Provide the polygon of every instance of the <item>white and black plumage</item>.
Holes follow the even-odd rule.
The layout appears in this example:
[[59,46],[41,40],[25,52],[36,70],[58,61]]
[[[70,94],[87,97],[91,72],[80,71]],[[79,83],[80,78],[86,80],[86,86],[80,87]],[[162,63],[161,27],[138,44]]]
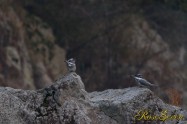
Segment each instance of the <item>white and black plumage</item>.
[[75,60],[72,58],[70,59],[66,61],[65,61],[67,65],[68,72],[75,72],[76,71],[76,67]]
[[132,77],[134,78],[136,83],[137,83],[138,86],[151,87],[156,87],[158,86],[150,83],[150,82],[143,78],[141,74],[139,74],[135,76]]

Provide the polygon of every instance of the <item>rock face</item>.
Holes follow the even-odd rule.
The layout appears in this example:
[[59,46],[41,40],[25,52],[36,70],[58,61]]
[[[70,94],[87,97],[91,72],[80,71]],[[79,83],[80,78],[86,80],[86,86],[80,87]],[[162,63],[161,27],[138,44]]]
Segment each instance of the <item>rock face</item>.
[[[140,117],[142,111],[150,111],[152,115],[158,115],[163,111],[167,111],[167,115],[181,115],[180,122],[187,120],[187,116],[186,111],[184,111],[180,108],[163,103],[161,99],[154,95],[155,94],[148,89],[135,87],[130,88],[113,90],[106,90],[102,92],[97,92],[87,93],[85,90],[84,85],[79,75],[75,73],[70,73],[55,81],[54,84],[46,88],[37,91],[16,89],[5,87],[0,87],[0,123],[5,124],[129,124],[143,122],[143,120],[139,121],[138,120]],[[170,121],[169,120],[164,121],[169,124],[177,123],[177,120]],[[149,122],[150,123],[156,123],[155,121]]]
[[55,42],[55,37],[51,28],[39,18],[35,16],[30,16],[24,9],[19,7],[20,6],[13,7],[13,0],[9,0],[7,1],[1,1],[0,8],[0,34],[1,32],[0,41],[0,86],[6,86],[15,88],[28,89],[39,89],[51,85],[52,80],[53,80],[57,77],[59,73],[64,73],[66,70],[64,61],[65,59],[65,50],[59,47]]

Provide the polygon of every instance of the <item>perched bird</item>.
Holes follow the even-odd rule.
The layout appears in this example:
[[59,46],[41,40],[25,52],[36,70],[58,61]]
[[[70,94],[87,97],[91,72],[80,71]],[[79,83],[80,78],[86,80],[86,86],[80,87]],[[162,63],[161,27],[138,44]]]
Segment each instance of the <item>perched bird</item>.
[[72,57],[71,59],[65,61],[67,65],[68,72],[75,72],[76,70],[76,66],[75,61]]
[[132,75],[132,76],[135,80],[135,82],[136,82],[138,86],[151,87],[159,87],[157,85],[153,84],[150,83],[150,82],[143,78],[144,77],[140,74],[138,74],[135,76]]

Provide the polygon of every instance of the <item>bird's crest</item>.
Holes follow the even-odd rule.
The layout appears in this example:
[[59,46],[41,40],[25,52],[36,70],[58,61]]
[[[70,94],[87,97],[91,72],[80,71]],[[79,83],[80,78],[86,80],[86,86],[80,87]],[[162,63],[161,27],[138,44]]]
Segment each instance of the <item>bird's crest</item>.
[[134,76],[142,78],[143,77],[142,74],[138,74]]
[[67,63],[75,63],[75,59],[71,58],[65,61]]

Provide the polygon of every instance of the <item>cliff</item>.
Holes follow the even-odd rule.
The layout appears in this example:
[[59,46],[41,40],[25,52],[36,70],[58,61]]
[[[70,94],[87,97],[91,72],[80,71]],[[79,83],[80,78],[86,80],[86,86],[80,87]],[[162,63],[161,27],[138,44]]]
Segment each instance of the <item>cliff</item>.
[[[0,123],[5,124],[120,124],[145,123],[161,123],[161,119],[154,121],[150,121],[149,114],[153,116],[155,115],[162,116],[162,120],[167,124],[171,124],[182,123],[187,121],[187,112],[178,107],[173,106],[166,104],[160,99],[151,91],[149,89],[143,88],[133,87],[129,88],[112,90],[113,89],[106,90],[101,92],[97,92],[87,93],[84,88],[84,85],[79,75],[75,73],[70,73],[60,78],[52,85],[46,88],[37,91],[31,90],[27,90],[15,89],[7,87],[1,87],[0,90]],[[163,115],[171,116],[173,117],[167,118]],[[145,117],[146,118],[141,118],[143,112]],[[148,112],[147,115],[143,111]]]
[[45,87],[51,84],[53,79],[57,78],[59,73],[64,73],[65,69],[66,70],[64,61],[65,59],[65,53],[64,49],[55,44],[55,37],[52,30],[48,24],[44,22],[37,16],[31,15],[27,12],[21,7],[14,4],[14,1],[10,0],[6,1],[0,1],[0,34],[1,32],[0,41],[0,86],[6,86],[15,88],[28,89],[37,89]]

